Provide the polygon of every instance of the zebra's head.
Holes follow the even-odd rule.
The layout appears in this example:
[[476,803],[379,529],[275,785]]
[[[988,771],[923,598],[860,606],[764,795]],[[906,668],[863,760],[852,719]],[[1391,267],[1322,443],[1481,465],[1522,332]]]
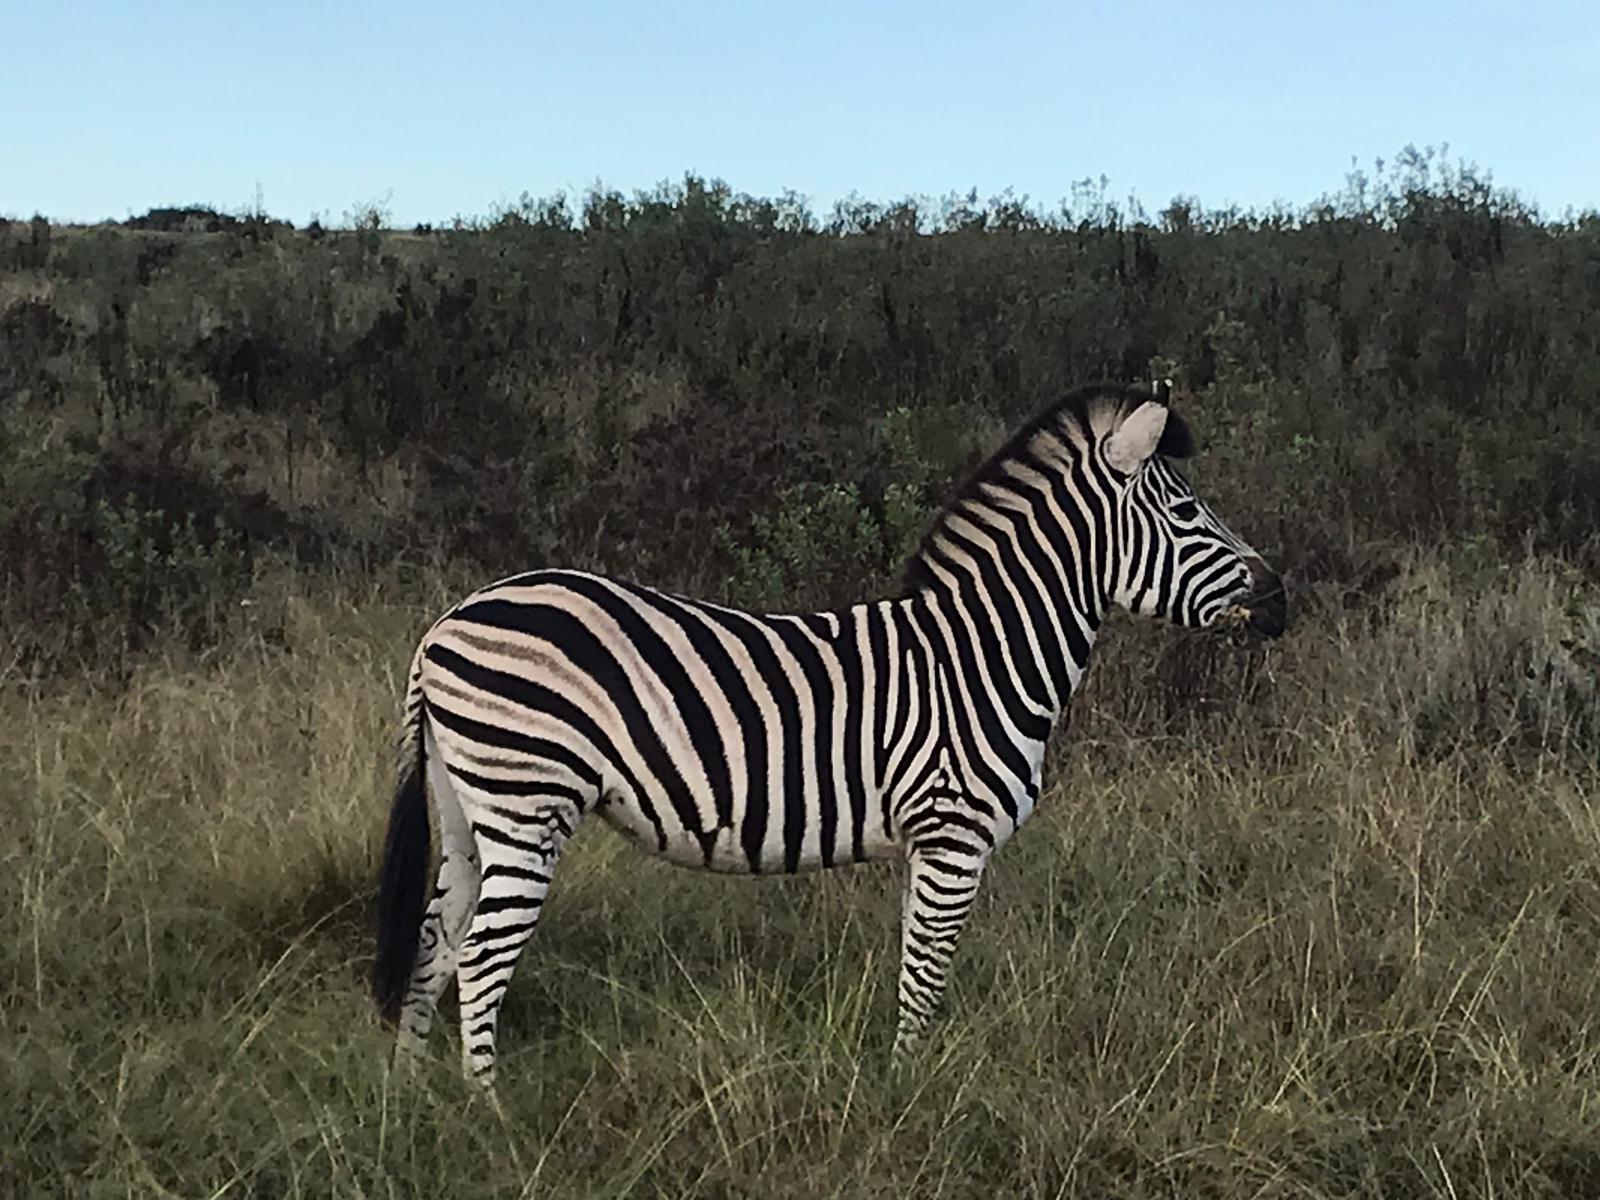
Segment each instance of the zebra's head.
[[1114,539],[1118,547],[1110,592],[1112,600],[1137,614],[1166,617],[1188,628],[1209,628],[1243,618],[1250,628],[1268,637],[1279,637],[1287,623],[1287,605],[1282,580],[1200,498],[1174,462],[1193,452],[1193,439],[1185,422],[1165,404],[1165,394],[1158,391],[1157,398],[1139,400],[1125,392],[1120,404],[1106,405],[1095,450],[1108,471],[1116,501]]

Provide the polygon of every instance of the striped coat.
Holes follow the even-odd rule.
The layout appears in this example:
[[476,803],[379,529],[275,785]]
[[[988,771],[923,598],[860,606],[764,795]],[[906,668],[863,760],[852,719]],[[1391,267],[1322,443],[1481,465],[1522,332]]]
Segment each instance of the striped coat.
[[[469,596],[430,628],[415,652],[406,697],[403,771],[392,813],[379,896],[382,925],[374,983],[382,1013],[400,1025],[402,1047],[418,1050],[445,984],[459,983],[465,1071],[481,1081],[492,1078],[497,1011],[517,958],[534,930],[564,844],[593,813],[644,850],[685,866],[735,873],[791,872],[899,855],[908,860],[896,1048],[901,1054],[920,1038],[943,993],[947,967],[988,858],[1034,810],[1046,742],[1086,669],[1096,633],[1111,603],[1199,627],[1243,618],[1270,635],[1283,629],[1281,584],[1195,495],[1172,461],[1191,449],[1184,423],[1148,393],[1109,387],[1074,392],[1025,425],[946,505],[908,568],[903,595],[834,612],[758,616],[579,571],[546,570],[508,578]],[[428,897],[429,796],[442,843],[436,885]]]

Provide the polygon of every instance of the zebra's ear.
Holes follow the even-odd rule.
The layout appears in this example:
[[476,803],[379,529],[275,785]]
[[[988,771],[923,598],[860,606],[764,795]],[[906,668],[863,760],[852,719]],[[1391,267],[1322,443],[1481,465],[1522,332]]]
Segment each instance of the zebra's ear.
[[1133,474],[1156,450],[1167,424],[1169,409],[1159,401],[1145,401],[1107,437],[1105,444],[1106,459],[1113,468],[1125,474]]

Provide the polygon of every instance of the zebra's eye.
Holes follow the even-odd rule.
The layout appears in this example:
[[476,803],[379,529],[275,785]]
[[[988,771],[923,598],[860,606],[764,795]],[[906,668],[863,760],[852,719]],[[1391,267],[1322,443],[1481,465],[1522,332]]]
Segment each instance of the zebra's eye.
[[1191,522],[1197,520],[1199,516],[1199,505],[1193,500],[1181,500],[1172,505],[1171,512],[1174,518],[1181,522]]

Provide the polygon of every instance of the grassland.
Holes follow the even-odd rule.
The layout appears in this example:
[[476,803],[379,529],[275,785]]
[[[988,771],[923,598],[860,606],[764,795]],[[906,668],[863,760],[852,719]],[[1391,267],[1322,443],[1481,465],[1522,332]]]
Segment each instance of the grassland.
[[[114,686],[82,681],[0,698],[0,815],[0,1195],[125,1196],[1585,1196],[1600,1193],[1600,798],[1593,677],[1573,658],[1600,619],[1594,591],[1548,559],[1489,567],[1418,553],[1376,602],[1309,592],[1297,631],[1270,651],[1116,622],[1070,732],[1054,747],[1047,803],[997,861],[959,957],[948,1016],[928,1053],[898,1075],[888,1072],[899,874],[889,865],[765,882],[705,877],[644,860],[599,827],[577,839],[507,1005],[498,1110],[459,1083],[451,1030],[418,1080],[395,1076],[363,990],[371,883],[384,803],[397,681],[419,624],[458,581],[426,575],[404,589],[290,574],[259,581],[224,650],[150,657]],[[1153,708],[1154,682],[1178,663],[1205,686],[1177,715]]]
[[[827,217],[694,178],[649,193],[535,201],[450,230],[326,229],[173,210],[94,229],[0,220],[0,1200],[16,1197],[1501,1197],[1600,1197],[1600,309],[1600,214],[1547,218],[1475,174],[1414,151],[1299,213],[1120,208],[1089,185],[1053,212],[1014,201],[842,205]],[[547,564],[604,569],[707,598],[764,607],[822,606],[884,593],[940,497],[1005,431],[1067,386],[1173,374],[1204,449],[1192,465],[1198,488],[1291,582],[1296,626],[1270,650],[1118,620],[1050,760],[1042,810],[996,861],[957,959],[948,1014],[926,1056],[890,1074],[899,878],[890,864],[782,881],[709,878],[639,858],[600,828],[580,833],[507,1001],[498,1108],[461,1086],[449,1030],[419,1079],[396,1079],[363,986],[399,677],[425,622],[474,582]]]

